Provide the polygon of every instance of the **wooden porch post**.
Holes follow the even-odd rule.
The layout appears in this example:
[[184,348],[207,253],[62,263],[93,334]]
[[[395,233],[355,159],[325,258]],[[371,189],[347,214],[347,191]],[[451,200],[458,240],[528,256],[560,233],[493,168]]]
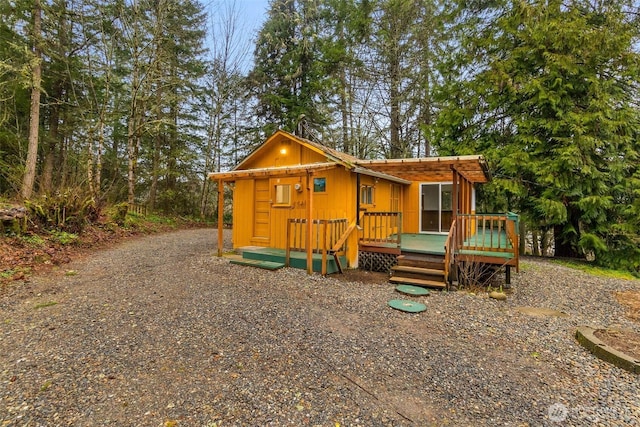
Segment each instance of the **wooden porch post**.
[[312,243],[313,223],[312,219],[313,189],[311,178],[312,174],[310,171],[307,171],[306,179],[307,193],[307,207],[306,218],[307,222],[306,243],[307,269],[307,273],[312,275],[313,271],[313,258]]
[[452,218],[455,222],[458,212],[458,203],[459,199],[458,190],[458,174],[456,169],[452,165],[451,170],[452,168]]
[[220,179],[218,181],[218,239],[217,256],[222,258],[223,250],[223,238],[224,216],[224,181]]
[[457,218],[458,216],[459,196],[458,183],[458,173],[454,166],[451,166],[452,174],[452,223],[456,223],[455,234],[454,238],[456,238],[457,246],[460,246],[464,239],[462,236],[463,232],[459,230]]

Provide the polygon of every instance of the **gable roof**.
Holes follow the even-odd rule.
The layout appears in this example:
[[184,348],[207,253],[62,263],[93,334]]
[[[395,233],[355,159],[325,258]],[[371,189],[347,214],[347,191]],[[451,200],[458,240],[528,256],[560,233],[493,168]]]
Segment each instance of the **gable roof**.
[[352,166],[359,160],[355,157],[331,148],[325,146],[316,142],[303,138],[282,130],[278,130],[244,159],[238,165],[232,169],[233,171],[246,169],[246,165],[250,163],[254,157],[259,157],[262,152],[267,150],[267,147],[276,142],[286,139],[297,143],[317,153],[325,156],[328,161],[339,163],[346,167]]
[[[490,174],[484,157],[479,155],[469,156],[434,157],[399,159],[363,160],[313,141],[292,134],[282,130],[278,130],[229,172],[209,173],[209,179],[233,180],[257,176],[302,174],[315,170],[321,169],[321,165],[325,165],[329,168],[340,166],[355,173],[372,176],[403,184],[422,181],[450,181],[452,177],[452,169],[458,171],[464,178],[473,183],[482,183],[490,180]],[[325,156],[328,162],[283,167],[249,168],[248,165],[271,145],[284,140],[293,141],[312,151]]]

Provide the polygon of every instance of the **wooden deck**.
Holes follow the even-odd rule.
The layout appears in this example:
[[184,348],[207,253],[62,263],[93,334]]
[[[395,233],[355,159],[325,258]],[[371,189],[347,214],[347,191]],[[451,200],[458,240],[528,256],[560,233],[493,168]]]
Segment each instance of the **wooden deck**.
[[[505,231],[494,231],[489,234],[485,232],[482,238],[480,233],[476,234],[465,241],[458,253],[461,260],[476,260],[483,262],[494,264],[512,264],[515,257],[512,250],[505,250],[505,248],[512,249],[507,241],[507,237]],[[434,255],[441,256],[445,256],[445,243],[448,235],[442,234],[404,233],[400,235],[400,247],[392,243],[371,243],[367,242],[361,243],[361,250],[369,251],[390,252],[396,251],[399,254],[408,254],[412,253]],[[483,250],[482,247],[503,248],[500,250]]]
[[[447,235],[443,234],[432,234],[402,233],[400,241],[400,252],[405,253],[417,253],[437,255],[445,255],[445,243],[447,239]],[[459,253],[467,255],[474,255],[472,254],[494,256],[502,258],[513,258],[512,252],[496,251],[491,251],[475,249],[462,249]],[[506,247],[507,238],[504,232],[495,232],[491,242],[501,242],[499,247]],[[474,236],[464,242],[464,247],[482,247],[482,242]],[[365,247],[396,248],[396,244],[386,243],[373,244],[365,243]]]

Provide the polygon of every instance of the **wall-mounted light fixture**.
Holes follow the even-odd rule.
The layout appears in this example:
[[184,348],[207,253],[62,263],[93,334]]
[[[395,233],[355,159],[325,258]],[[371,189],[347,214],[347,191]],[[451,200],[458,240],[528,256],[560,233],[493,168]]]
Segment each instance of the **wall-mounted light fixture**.
[[282,141],[280,150],[279,151],[281,155],[286,155],[288,152],[291,144],[289,140],[284,140],[286,141]]

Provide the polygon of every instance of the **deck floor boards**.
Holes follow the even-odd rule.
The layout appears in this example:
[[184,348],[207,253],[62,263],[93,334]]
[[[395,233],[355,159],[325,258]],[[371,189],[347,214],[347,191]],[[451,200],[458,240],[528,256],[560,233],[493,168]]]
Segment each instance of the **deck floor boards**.
[[[400,248],[402,253],[412,253],[438,255],[444,256],[445,252],[445,246],[447,235],[441,234],[404,233],[401,236],[401,246]],[[484,251],[469,249],[465,249],[460,252],[466,255],[483,255],[496,258],[509,259],[514,257],[511,252]],[[476,235],[472,237],[465,242],[465,246],[481,246],[483,243],[488,244],[492,241],[489,236],[485,236],[484,243],[482,238]],[[493,243],[501,248],[507,248],[507,241],[505,232],[494,232]],[[396,244],[389,244],[384,246],[396,248]]]

